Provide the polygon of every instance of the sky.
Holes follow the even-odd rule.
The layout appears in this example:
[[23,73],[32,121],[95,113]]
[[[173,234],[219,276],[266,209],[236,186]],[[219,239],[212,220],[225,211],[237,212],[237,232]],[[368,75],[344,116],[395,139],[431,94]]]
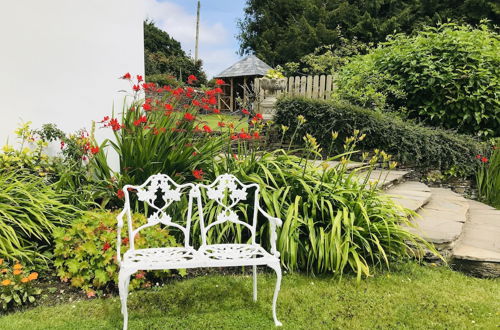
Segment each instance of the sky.
[[[243,17],[243,10],[246,0],[201,0],[200,24],[199,56],[203,61],[203,66],[209,79],[242,58],[237,54],[239,48],[236,36],[238,32],[237,20]],[[181,43],[183,49],[194,57],[196,21],[196,12],[197,0],[146,0],[146,13],[148,18],[153,20],[156,26],[169,33],[169,35]]]

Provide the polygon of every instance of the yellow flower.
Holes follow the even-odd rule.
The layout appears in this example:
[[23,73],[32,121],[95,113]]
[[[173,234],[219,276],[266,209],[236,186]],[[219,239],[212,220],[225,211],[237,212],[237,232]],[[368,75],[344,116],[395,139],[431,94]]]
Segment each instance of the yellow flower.
[[19,264],[15,264],[13,268],[14,270],[18,270],[23,268],[23,266],[22,265],[18,263]]
[[0,272],[4,274],[8,272],[8,269],[5,268],[0,271]]
[[25,277],[26,278],[22,278],[21,281],[23,283],[25,283],[29,282],[29,279]]
[[16,275],[20,275],[22,272],[22,270],[17,269],[13,271],[13,274]]
[[30,281],[34,280],[38,278],[38,273],[36,272],[32,272],[34,273],[29,274],[28,278]]
[[4,286],[6,286],[11,284],[11,281],[9,280],[4,280],[0,283]]
[[5,259],[0,258],[0,265],[2,265],[4,260]]

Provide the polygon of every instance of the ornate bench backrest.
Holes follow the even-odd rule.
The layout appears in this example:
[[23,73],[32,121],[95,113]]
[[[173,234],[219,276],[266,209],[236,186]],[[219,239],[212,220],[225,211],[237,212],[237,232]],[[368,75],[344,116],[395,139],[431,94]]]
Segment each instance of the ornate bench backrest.
[[[186,248],[190,247],[190,233],[192,210],[193,191],[194,185],[189,183],[179,185],[168,176],[163,174],[158,174],[150,176],[145,183],[139,186],[127,185],[123,188],[125,199],[125,205],[123,210],[118,217],[118,225],[120,229],[123,225],[123,216],[127,214],[130,250],[134,250],[134,239],[138,232],[149,227],[160,224],[177,228],[184,234],[184,245]],[[130,205],[130,193],[136,193],[138,200],[146,203],[153,210],[147,220],[147,223],[137,228],[133,228],[133,224]],[[172,221],[172,217],[167,213],[167,209],[172,203],[181,201],[181,196],[187,192],[189,195],[189,201],[185,226]]]
[[[219,176],[209,185],[198,184],[197,189],[206,189],[206,194],[209,199],[214,201],[222,208],[222,212],[217,215],[216,220],[208,225],[205,224],[202,201],[199,190],[197,193],[198,208],[200,220],[200,227],[202,242],[202,246],[207,245],[207,232],[214,226],[229,221],[233,223],[242,225],[250,230],[251,234],[251,240],[252,244],[256,244],[256,232],[260,186],[256,183],[245,185],[234,176],[230,174],[223,174]],[[249,188],[254,188],[253,214],[249,216],[249,223],[239,219],[238,215],[233,209],[242,201],[246,200],[249,193]]]

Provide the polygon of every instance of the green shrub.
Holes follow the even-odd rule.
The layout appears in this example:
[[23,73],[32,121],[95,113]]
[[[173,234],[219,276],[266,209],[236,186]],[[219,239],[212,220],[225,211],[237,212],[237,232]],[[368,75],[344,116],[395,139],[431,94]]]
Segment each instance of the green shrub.
[[[93,295],[97,289],[111,289],[117,286],[118,280],[117,247],[117,222],[116,217],[119,212],[101,211],[89,211],[84,213],[82,217],[72,222],[68,228],[59,228],[54,231],[55,245],[55,259],[54,263],[59,277],[64,281],[70,281],[71,285],[85,290],[88,295]],[[143,230],[136,236],[135,243],[136,248],[177,246],[175,239],[168,230],[158,225]],[[152,285],[144,272],[137,272],[131,281],[131,288]],[[125,228],[121,233],[122,241],[121,249],[122,255],[129,247],[129,240],[128,233]],[[145,216],[138,214],[133,214],[134,229],[147,222]]]
[[35,258],[42,257],[45,249],[52,244],[51,234],[58,226],[63,225],[75,217],[79,215],[79,209],[64,203],[66,197],[64,193],[56,192],[54,185],[48,184],[45,179],[38,176],[20,171],[3,172],[0,176],[0,257],[8,259],[22,259],[32,262]]
[[150,82],[155,83],[159,86],[170,86],[174,88],[176,88],[184,85],[184,82],[178,81],[175,76],[167,74],[150,74],[152,75],[147,75],[146,78],[147,82],[152,83]]
[[38,278],[38,272],[31,272],[31,269],[26,267],[19,263],[16,263],[12,266],[7,262],[0,258],[0,295],[1,309],[6,310],[14,306],[21,306],[35,303],[38,296],[41,294],[42,290],[36,287],[35,282]]
[[363,106],[387,107],[396,110],[402,107],[407,109],[409,118],[416,118],[428,124],[449,129],[455,129],[460,132],[488,136],[500,136],[500,36],[484,24],[476,28],[448,23],[433,27],[428,27],[413,36],[399,34],[392,37],[369,54],[356,57],[342,69],[339,75],[337,96]]
[[500,209],[500,138],[493,144],[491,152],[484,155],[477,155],[476,158],[479,165],[480,163],[476,177],[479,199],[484,202],[499,209]]
[[277,103],[277,114],[275,118],[277,123],[291,127],[289,131],[290,133],[297,124],[296,116],[303,115],[307,121],[299,130],[299,134],[309,133],[318,138],[319,143],[326,147],[331,143],[331,132],[336,131],[343,138],[350,136],[355,128],[368,136],[359,145],[363,150],[381,149],[395,156],[397,161],[422,169],[438,169],[465,175],[472,175],[477,168],[473,158],[482,151],[482,145],[470,137],[464,136],[440,129],[427,128],[396,117],[366,109],[343,102],[331,102],[298,98],[282,98]]
[[[368,178],[374,167],[365,167],[366,174],[355,176],[353,172],[347,174],[347,165],[361,137],[358,131],[348,142],[343,153],[331,159],[342,159],[341,163],[334,167],[319,167],[311,162],[291,155],[282,149],[272,152],[248,151],[247,141],[240,141],[237,158],[230,154],[213,163],[213,168],[207,171],[210,180],[223,173],[232,173],[243,182],[257,182],[261,189],[261,205],[269,213],[282,219],[284,224],[278,231],[278,239],[277,248],[281,255],[281,262],[290,271],[300,270],[315,273],[333,273],[340,274],[351,271],[356,273],[358,277],[371,275],[377,265],[389,264],[394,258],[403,258],[420,254],[422,245],[427,245],[422,239],[403,228],[402,224],[409,225],[407,211],[396,205],[386,196],[379,194],[375,184],[368,184]],[[231,242],[249,242],[249,232],[236,224],[227,222],[222,225],[214,226],[209,233],[209,239],[212,243]],[[269,226],[266,218],[261,218],[258,223],[257,230],[260,243],[269,249]],[[307,136],[307,145],[304,151],[311,158],[317,158],[320,147],[311,136]],[[237,210],[240,219],[244,219],[253,213],[252,207],[253,201],[249,193],[247,205]],[[376,157],[383,158],[384,165],[392,168],[396,165],[390,162],[390,156],[380,151]],[[216,221],[217,212],[211,212],[204,217],[208,224]],[[408,247],[409,243],[416,247],[413,251]],[[195,218],[193,229],[199,227]],[[196,232],[193,236],[195,240],[199,236]]]

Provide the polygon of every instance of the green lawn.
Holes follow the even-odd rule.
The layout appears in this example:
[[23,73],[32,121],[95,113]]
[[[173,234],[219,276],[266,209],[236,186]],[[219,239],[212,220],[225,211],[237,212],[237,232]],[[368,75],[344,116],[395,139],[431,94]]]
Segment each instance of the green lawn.
[[[283,329],[374,329],[397,328],[420,329],[454,329],[474,327],[485,329],[493,329],[500,326],[500,280],[487,280],[468,277],[443,267],[420,266],[415,264],[404,264],[392,273],[384,273],[356,284],[355,278],[345,277],[340,281],[329,277],[308,277],[304,275],[285,275],[278,303],[278,317],[284,324]],[[252,302],[252,281],[250,276],[231,276],[213,275],[175,282],[165,287],[135,292],[129,297],[130,329],[274,329],[271,313],[271,300],[275,277],[270,274],[259,275],[259,299],[257,303]],[[119,329],[122,325],[118,298],[84,301],[50,307],[37,307],[25,312],[19,312],[0,317],[0,329]]]
[[200,115],[200,119],[207,122],[207,125],[211,128],[215,130],[219,130],[218,123],[220,121],[226,124],[233,123],[237,131],[239,131],[243,128],[248,131],[248,122],[246,121],[247,117],[245,117],[242,121],[240,116],[236,116],[225,114],[218,114],[220,115],[212,114],[206,115]]

